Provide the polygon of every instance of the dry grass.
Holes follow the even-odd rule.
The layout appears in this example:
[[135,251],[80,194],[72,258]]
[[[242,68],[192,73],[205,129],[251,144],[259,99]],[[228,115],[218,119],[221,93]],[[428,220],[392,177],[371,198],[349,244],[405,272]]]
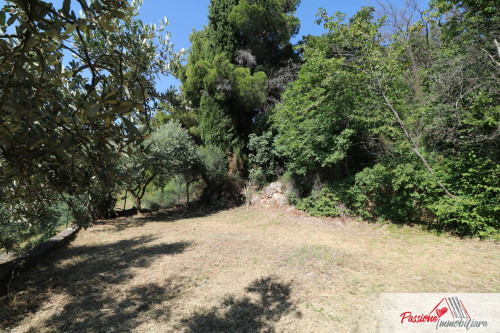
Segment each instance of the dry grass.
[[39,265],[27,271],[13,283],[11,295],[0,299],[0,331],[31,332],[336,332],[363,331],[374,329],[370,320],[376,295],[382,292],[500,292],[500,245],[491,241],[462,240],[447,236],[437,236],[416,228],[388,226],[345,220],[322,220],[275,208],[245,207],[219,211],[190,208],[183,211],[109,221],[81,232],[69,247],[53,253]]

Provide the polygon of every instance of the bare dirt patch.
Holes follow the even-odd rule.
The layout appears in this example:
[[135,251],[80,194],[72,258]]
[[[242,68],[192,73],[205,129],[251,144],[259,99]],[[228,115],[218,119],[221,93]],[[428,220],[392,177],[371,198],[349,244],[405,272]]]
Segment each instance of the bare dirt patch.
[[416,228],[370,224],[353,220],[326,220],[311,218],[281,209],[250,206],[217,211],[194,207],[139,217],[110,220],[81,232],[70,246],[53,253],[38,265],[28,270],[11,284],[11,294],[0,299],[0,331],[32,332],[315,332],[367,331],[375,328],[370,318],[377,295],[382,292],[500,292],[500,245],[491,241],[463,240],[448,236],[437,236]]

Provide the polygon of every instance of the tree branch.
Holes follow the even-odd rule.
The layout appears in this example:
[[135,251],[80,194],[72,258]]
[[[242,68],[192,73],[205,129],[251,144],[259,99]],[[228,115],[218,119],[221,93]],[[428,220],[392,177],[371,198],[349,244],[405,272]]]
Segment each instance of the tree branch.
[[449,191],[443,183],[438,179],[430,166],[424,157],[420,153],[414,143],[403,122],[394,108],[392,104],[387,97],[383,89],[379,78],[377,78],[378,87],[380,92],[384,99],[386,104],[396,118],[405,135],[406,138],[415,154],[419,157],[431,175],[435,176],[438,184],[442,189],[446,195],[453,199],[457,198],[452,194]]

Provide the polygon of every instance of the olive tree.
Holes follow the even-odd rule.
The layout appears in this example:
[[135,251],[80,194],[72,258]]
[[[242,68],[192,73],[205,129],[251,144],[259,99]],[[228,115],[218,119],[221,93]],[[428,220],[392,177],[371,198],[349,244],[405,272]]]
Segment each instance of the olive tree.
[[[169,73],[179,57],[163,34],[166,22],[157,25],[147,25],[135,19],[141,1],[124,1],[106,0],[89,2],[65,0],[59,9],[49,2],[38,0],[29,1],[8,0],[0,10],[0,184],[0,211],[10,216],[16,230],[26,230],[49,219],[48,208],[55,202],[64,200],[76,211],[83,209],[85,213],[79,223],[83,225],[96,218],[91,201],[113,181],[112,166],[120,153],[130,151],[148,135],[152,110],[162,97],[154,88],[155,76]],[[1,240],[0,247],[12,248],[14,242],[5,243]]]
[[171,121],[156,128],[149,139],[146,140],[129,154],[122,156],[122,175],[125,182],[126,189],[135,197],[137,210],[142,211],[141,201],[149,184],[154,181],[161,185],[166,184],[173,176],[182,175],[186,182],[187,194],[189,199],[189,184],[199,177],[201,170],[198,150],[187,130],[183,128],[179,122]]

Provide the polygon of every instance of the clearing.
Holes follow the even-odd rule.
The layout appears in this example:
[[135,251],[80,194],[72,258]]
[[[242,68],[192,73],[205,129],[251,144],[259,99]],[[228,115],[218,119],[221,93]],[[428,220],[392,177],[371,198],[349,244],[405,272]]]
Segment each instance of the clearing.
[[445,235],[435,235],[415,227],[375,224],[349,220],[312,218],[282,209],[250,206],[217,211],[193,207],[146,216],[111,220],[82,231],[68,247],[52,253],[38,265],[27,270],[12,283],[10,295],[0,298],[0,331],[32,332],[336,332],[375,330],[374,321],[370,320],[377,295],[382,292],[500,292],[500,245],[492,241],[463,240]]

